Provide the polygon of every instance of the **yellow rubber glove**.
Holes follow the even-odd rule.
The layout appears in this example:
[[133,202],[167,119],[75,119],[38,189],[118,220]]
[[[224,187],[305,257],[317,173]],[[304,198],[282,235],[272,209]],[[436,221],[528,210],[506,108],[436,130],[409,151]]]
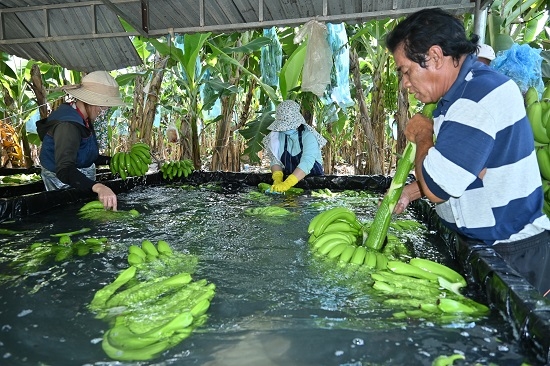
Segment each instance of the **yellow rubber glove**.
[[293,186],[298,183],[298,181],[297,177],[292,174],[287,177],[287,178],[284,182],[273,184],[271,189],[276,192],[280,192],[281,193],[286,191]]
[[278,184],[283,182],[283,172],[281,171],[274,171],[272,174],[273,184]]

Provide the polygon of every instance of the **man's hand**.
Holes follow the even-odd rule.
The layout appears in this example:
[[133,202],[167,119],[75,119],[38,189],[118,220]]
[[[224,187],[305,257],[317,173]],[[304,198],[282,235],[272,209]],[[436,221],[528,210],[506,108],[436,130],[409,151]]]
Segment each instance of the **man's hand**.
[[431,142],[432,147],[433,145],[433,137],[434,133],[433,126],[433,120],[419,113],[413,116],[407,123],[404,133],[408,141],[418,144],[427,141]]
[[92,191],[98,194],[98,198],[103,204],[105,209],[110,210],[117,211],[117,198],[114,192],[108,187],[100,183],[96,183],[92,188]]
[[400,197],[393,211],[395,214],[399,214],[403,213],[411,202],[418,199],[422,197],[422,193],[420,189],[419,183],[420,182],[416,181],[409,184],[405,185],[402,192]]

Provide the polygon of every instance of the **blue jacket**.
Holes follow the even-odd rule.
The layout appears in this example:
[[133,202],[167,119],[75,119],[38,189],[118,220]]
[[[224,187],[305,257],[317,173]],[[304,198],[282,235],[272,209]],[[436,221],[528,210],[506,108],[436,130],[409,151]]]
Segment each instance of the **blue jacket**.
[[[83,119],[79,112],[69,104],[62,104],[59,108],[52,112],[49,117],[41,120],[36,123],[38,135],[42,141],[42,145],[39,158],[42,166],[49,171],[55,172],[57,177],[64,183],[73,185],[71,181],[77,177],[82,179],[83,174],[78,171],[77,168],[86,168],[91,166],[99,157],[99,151],[97,139],[92,125]],[[86,178],[89,181],[84,184],[76,184],[83,189],[89,189],[96,182],[90,181]]]

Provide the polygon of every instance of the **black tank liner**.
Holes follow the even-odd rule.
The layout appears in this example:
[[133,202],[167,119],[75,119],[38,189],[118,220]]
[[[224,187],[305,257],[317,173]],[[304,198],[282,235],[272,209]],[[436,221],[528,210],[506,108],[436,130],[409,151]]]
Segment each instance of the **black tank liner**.
[[[543,297],[521,276],[506,264],[496,252],[482,243],[464,239],[444,227],[429,202],[420,200],[411,205],[411,209],[417,219],[442,236],[452,257],[456,259],[460,268],[470,283],[477,284],[482,292],[486,294],[489,302],[504,315],[514,329],[525,352],[533,355],[544,364],[550,364],[550,300]],[[43,212],[53,207],[72,203],[85,202],[95,198],[95,194],[79,192],[73,189],[45,192],[42,182],[35,182],[28,185],[0,187],[0,222],[11,220]],[[343,190],[365,190],[380,193],[387,191],[392,178],[384,176],[344,176],[328,175],[320,177],[308,177],[296,186],[308,190],[324,188],[336,191]],[[271,173],[244,173],[195,171],[187,179],[183,178],[175,184],[218,184],[222,192],[235,193],[241,191],[247,186],[256,186],[260,183],[271,183]],[[115,179],[107,172],[101,172],[98,178],[117,194],[126,192],[138,186],[174,184],[174,181],[163,180],[160,172],[137,178],[130,178],[125,180]]]

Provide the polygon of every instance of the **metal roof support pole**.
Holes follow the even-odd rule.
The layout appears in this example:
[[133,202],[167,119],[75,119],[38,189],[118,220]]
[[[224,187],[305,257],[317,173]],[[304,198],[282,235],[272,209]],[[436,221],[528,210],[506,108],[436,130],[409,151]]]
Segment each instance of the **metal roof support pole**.
[[95,5],[91,5],[90,4],[92,17],[91,18],[92,22],[91,29],[91,34],[93,34],[93,35],[97,34],[97,23],[96,10]]
[[474,14],[474,33],[479,36],[479,42],[477,42],[481,44],[485,43],[486,28],[487,20],[487,14],[488,10],[486,6],[484,9],[480,9],[480,0],[476,0],[476,4]]
[[204,16],[204,0],[199,0],[199,23],[200,27],[203,27],[205,25]]
[[49,22],[49,18],[48,9],[44,9],[43,11],[44,17],[44,28],[45,26],[44,33],[44,37],[46,38],[50,37]]
[[263,22],[264,18],[264,2],[263,0],[259,0],[258,3],[258,20],[259,22]]
[[147,34],[149,31],[149,1],[147,0],[141,0],[141,4],[142,22],[142,28]]

